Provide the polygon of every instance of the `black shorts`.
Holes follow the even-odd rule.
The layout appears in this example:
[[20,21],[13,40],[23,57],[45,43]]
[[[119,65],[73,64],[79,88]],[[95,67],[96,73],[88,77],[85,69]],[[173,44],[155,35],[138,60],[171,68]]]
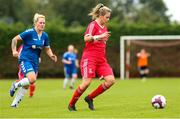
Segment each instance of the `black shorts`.
[[148,66],[143,66],[138,68],[140,69],[138,70],[144,70],[148,69]]

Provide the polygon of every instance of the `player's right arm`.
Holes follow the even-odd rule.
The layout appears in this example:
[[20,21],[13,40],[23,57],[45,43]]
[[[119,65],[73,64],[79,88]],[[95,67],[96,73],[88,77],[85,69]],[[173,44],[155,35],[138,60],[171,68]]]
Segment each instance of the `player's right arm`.
[[18,41],[21,40],[21,37],[19,35],[15,36],[12,40],[11,45],[12,53],[13,57],[17,57],[16,58],[18,57],[17,44]]
[[64,53],[63,55],[62,62],[65,64],[72,64],[72,62],[68,60],[68,56],[67,53]]
[[62,62],[65,64],[72,64],[72,62],[65,59],[62,59]]

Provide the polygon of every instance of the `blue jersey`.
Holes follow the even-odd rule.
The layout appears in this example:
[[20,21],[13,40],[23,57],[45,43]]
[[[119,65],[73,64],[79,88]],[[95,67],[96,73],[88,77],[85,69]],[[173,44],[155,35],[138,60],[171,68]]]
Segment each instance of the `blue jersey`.
[[70,68],[76,68],[76,64],[77,56],[75,53],[65,52],[63,55],[63,59],[68,60],[66,61],[70,61],[73,63],[69,64],[64,64],[65,67]]
[[19,61],[21,62],[22,61],[28,61],[34,64],[34,65],[38,65],[39,63],[39,59],[41,51],[43,48],[44,47],[49,47],[49,41],[47,33],[43,32],[41,36],[38,36],[38,35],[34,28],[30,28],[32,29],[29,29],[19,34],[19,35],[23,41],[23,47],[21,53],[19,57]]

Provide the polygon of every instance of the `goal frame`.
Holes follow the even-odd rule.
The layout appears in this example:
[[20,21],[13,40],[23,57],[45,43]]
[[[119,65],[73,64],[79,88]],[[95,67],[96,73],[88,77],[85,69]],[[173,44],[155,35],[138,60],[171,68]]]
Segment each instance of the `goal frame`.
[[[151,41],[156,40],[180,40],[180,35],[152,35],[134,36],[130,35],[132,36],[120,36],[120,78],[121,80],[128,79],[129,79],[129,71],[127,70],[126,69],[125,65],[129,65],[130,64],[130,60],[125,61],[125,56],[126,54],[126,58],[130,59],[130,53],[126,52],[128,53],[125,53],[126,46],[125,41],[140,40],[153,40]],[[126,44],[130,46],[130,42],[126,42],[128,43]]]

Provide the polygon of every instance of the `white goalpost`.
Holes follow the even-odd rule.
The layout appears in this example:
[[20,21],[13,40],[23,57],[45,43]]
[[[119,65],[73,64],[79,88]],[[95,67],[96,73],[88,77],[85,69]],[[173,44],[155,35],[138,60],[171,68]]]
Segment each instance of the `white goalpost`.
[[[129,79],[129,74],[130,76],[129,72],[130,60],[130,46],[131,42],[136,41],[143,41],[147,40],[151,41],[160,40],[164,40],[168,41],[167,40],[171,41],[171,40],[175,41],[176,40],[180,40],[180,35],[161,35],[153,36],[155,35],[152,35],[148,36],[121,36],[120,39],[120,77],[122,80],[127,79]],[[179,44],[180,46],[180,41],[176,42],[175,42],[171,44],[168,45],[170,46],[176,45]],[[157,44],[150,44],[153,45],[159,45]]]

